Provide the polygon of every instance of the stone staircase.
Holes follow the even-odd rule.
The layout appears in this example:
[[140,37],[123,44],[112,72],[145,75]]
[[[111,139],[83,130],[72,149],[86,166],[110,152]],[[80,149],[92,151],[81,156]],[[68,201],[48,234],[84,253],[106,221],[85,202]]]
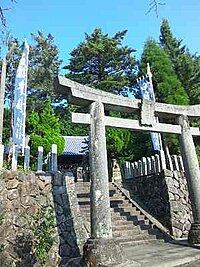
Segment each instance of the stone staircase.
[[[152,224],[152,222],[148,219],[146,217],[138,207],[134,206],[118,188],[113,184],[109,182],[110,206],[112,219],[112,223],[113,237],[117,239],[121,245],[138,245],[147,243],[152,242],[161,242],[167,239],[167,236]],[[78,201],[81,213],[84,219],[85,226],[89,234],[90,230],[90,182],[77,182],[75,185]]]

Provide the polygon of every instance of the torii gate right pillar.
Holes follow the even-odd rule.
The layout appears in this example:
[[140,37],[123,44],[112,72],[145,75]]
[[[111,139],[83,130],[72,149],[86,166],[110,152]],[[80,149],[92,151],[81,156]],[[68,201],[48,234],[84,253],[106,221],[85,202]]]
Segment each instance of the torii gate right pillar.
[[200,242],[200,172],[198,160],[192,135],[191,134],[187,116],[181,116],[178,118],[178,122],[181,127],[182,133],[181,131],[180,140],[181,150],[183,155],[184,163],[186,171],[186,175],[188,186],[189,193],[191,201],[194,222],[191,226],[191,228],[188,237],[188,241],[193,244],[199,244]]

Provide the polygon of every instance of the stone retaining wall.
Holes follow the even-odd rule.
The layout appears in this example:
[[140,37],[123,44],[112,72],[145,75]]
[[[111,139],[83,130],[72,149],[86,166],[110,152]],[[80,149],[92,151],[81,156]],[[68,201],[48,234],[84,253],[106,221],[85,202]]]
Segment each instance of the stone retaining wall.
[[192,214],[191,205],[188,192],[186,179],[183,173],[175,171],[165,170],[158,174],[145,176],[127,180],[123,180],[123,186],[128,189],[131,197],[136,200],[153,216],[160,221],[163,225],[169,229],[171,233],[175,238],[179,238],[186,237],[190,228],[192,220]]
[[[53,200],[51,192],[51,176],[38,176],[32,173],[25,174],[15,171],[2,171],[0,174],[0,214],[1,218],[0,227],[0,266],[33,266],[36,264],[40,266],[33,248],[34,237],[33,232],[31,227],[34,221],[34,217],[41,210],[50,208],[54,211]],[[56,241],[56,228],[51,230],[54,232]],[[55,259],[58,260],[58,253]]]
[[[58,173],[46,175],[45,174],[23,173],[5,170],[0,172],[0,266],[9,267],[23,267],[27,266],[34,267],[44,266],[47,267],[64,266],[72,258],[79,257],[84,243],[87,238],[87,233],[82,222],[74,189],[74,178],[69,174],[64,176]],[[34,232],[32,228],[33,224],[37,224],[35,217],[40,211],[48,210],[49,208],[53,212],[54,222],[51,230],[54,243],[50,249],[46,263],[42,265],[40,264],[34,249],[34,243],[38,241],[34,239]]]

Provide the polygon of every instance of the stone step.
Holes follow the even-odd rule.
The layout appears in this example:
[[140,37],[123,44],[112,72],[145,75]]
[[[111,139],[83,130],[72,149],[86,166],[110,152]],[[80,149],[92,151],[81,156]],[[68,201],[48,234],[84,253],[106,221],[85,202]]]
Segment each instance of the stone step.
[[134,225],[132,221],[122,220],[116,220],[112,222],[113,226],[113,227],[123,225],[129,225],[137,227],[139,225]]
[[113,231],[121,231],[128,230],[132,230],[136,229],[140,231],[140,226],[136,225],[138,226],[136,226],[132,224],[123,224],[125,225],[121,224],[116,224],[118,225],[113,225],[112,227]]
[[166,242],[162,239],[158,239],[152,236],[148,236],[148,238],[144,239],[140,239],[141,237],[138,238],[138,240],[133,239],[124,237],[116,237],[116,239],[120,244],[121,245],[125,247],[128,246],[137,246],[146,244]]
[[[90,194],[91,196],[90,192],[86,191],[84,192],[77,192],[77,195],[78,199],[86,198],[90,198]],[[122,197],[122,195],[121,194],[117,194],[116,191],[117,190],[111,190],[109,191],[109,195],[110,197],[117,196]]]
[[[80,190],[85,189],[83,190],[87,189],[89,193],[90,189],[90,182],[89,184],[81,183],[77,183],[79,184],[75,183],[75,188],[78,190],[76,191]],[[115,190],[116,192],[117,188],[112,184],[109,184],[109,190]]]
[[[129,237],[137,235],[143,235],[141,234],[139,229],[128,229],[126,230],[121,231],[113,230],[113,237],[127,237],[125,236]],[[146,233],[144,234],[148,236],[148,233]]]
[[[120,221],[124,222],[123,221],[127,222],[128,221],[132,222],[132,224],[136,226],[138,225],[149,224],[149,220],[147,219],[135,217],[128,218],[124,216],[119,216],[115,215],[111,217],[112,223],[113,225],[117,224],[121,224],[120,223],[116,221]],[[88,214],[83,214],[83,215],[88,222],[90,222],[90,215]]]
[[[111,214],[115,214],[114,213],[121,216],[131,216],[129,215],[136,216],[141,215],[143,216],[140,211],[132,209],[124,210],[115,210],[114,208],[110,208],[110,210]],[[89,214],[90,214],[90,208],[85,206],[81,207],[80,208],[81,213],[86,214],[84,213]]]
[[[110,201],[114,202],[112,201],[118,201],[122,203],[124,200],[125,202],[129,200],[125,200],[125,198],[121,196],[110,196]],[[79,197],[78,199],[78,203],[79,201],[82,202],[90,202],[90,198],[88,197]]]
[[[113,220],[112,218],[112,226],[114,227],[120,225],[127,225],[131,224],[131,226],[135,227],[137,226],[141,228],[142,231],[143,229],[142,230],[141,226],[146,224],[147,226],[148,224],[148,222],[144,221],[146,220],[134,221],[135,222],[131,221],[129,222],[125,220],[124,221],[122,220],[115,220],[117,219]],[[85,216],[85,220],[90,226],[90,218],[86,218]]]
[[[110,206],[113,207],[118,207],[129,206],[130,204],[128,200],[120,199],[111,198],[110,201]],[[85,205],[90,205],[90,200],[88,199],[80,199],[82,200],[78,200],[78,203],[80,206]],[[122,206],[120,205],[123,204]]]
[[[130,205],[130,204],[128,200],[118,199],[111,199],[110,202],[110,207],[113,208],[118,208],[133,207],[131,206]],[[78,199],[78,203],[81,207],[84,206],[90,206],[90,200],[85,200],[87,199],[81,200],[83,199],[79,200]]]
[[[144,215],[141,215],[140,211],[116,211],[112,209],[114,208],[111,208],[111,216],[115,215],[114,214],[118,216],[126,216],[124,217],[131,216],[136,216],[138,217],[143,216],[142,219],[143,217],[144,219]],[[80,211],[84,214],[90,214],[90,208],[86,207],[88,208],[85,207],[84,208],[80,208]]]

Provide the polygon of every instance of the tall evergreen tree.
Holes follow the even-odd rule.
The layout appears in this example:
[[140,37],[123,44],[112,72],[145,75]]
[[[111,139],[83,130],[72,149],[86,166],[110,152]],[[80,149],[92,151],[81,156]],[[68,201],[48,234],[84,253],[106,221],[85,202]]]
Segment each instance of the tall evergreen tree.
[[156,97],[157,101],[162,102],[174,104],[180,104],[182,105],[190,103],[188,97],[185,91],[177,77],[173,69],[172,64],[166,52],[161,48],[157,44],[154,40],[148,39],[144,46],[144,50],[142,55],[141,64],[141,69],[144,75],[146,72],[146,65],[148,62],[151,64],[151,68],[153,75],[153,83]]
[[165,51],[168,55],[172,63],[173,68],[177,76],[188,95],[190,99],[191,104],[200,104],[200,57],[196,55],[192,55],[186,47],[182,45],[182,40],[179,40],[173,36],[172,32],[169,25],[168,20],[164,19],[161,26],[160,31],[161,33],[160,38],[160,42],[161,46]]
[[[149,62],[151,65],[151,70],[153,74],[153,84],[156,100],[156,101],[165,103],[185,105],[189,103],[188,97],[181,83],[177,77],[173,68],[172,63],[169,57],[165,51],[161,48],[159,46],[154,40],[148,39],[144,47],[141,62],[141,70],[145,75],[146,71],[146,64]],[[171,153],[177,154],[179,150],[178,139],[173,135],[165,135],[165,142],[169,147]]]

